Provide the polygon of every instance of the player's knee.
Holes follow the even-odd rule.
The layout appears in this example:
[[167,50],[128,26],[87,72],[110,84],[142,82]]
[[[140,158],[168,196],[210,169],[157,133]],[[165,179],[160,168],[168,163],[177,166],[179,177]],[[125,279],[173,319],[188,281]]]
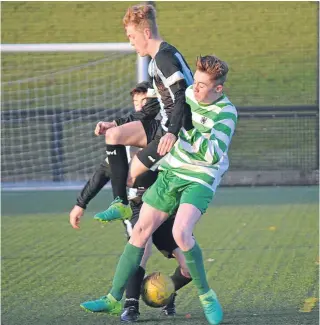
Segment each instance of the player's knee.
[[135,179],[136,178],[131,178],[133,177],[128,176],[127,181],[127,187],[133,188],[134,187]]
[[131,244],[139,247],[144,246],[147,242],[150,236],[148,231],[142,226],[141,226],[137,223],[134,228],[131,236],[130,241]]
[[180,248],[184,251],[189,249],[190,244],[190,240],[192,240],[192,232],[190,232],[187,228],[179,227],[173,227],[173,236],[175,241]]
[[116,127],[108,130],[107,131],[105,135],[105,143],[111,145],[115,145],[119,143],[120,138],[120,134]]

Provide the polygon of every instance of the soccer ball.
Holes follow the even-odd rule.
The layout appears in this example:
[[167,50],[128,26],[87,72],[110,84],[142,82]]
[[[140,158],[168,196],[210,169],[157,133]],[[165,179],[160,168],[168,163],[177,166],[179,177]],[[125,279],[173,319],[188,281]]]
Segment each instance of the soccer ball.
[[148,306],[157,308],[158,307],[162,307],[168,304],[172,295],[175,293],[174,287],[174,283],[170,277],[160,272],[154,272],[146,277],[143,281],[141,289],[141,298]]

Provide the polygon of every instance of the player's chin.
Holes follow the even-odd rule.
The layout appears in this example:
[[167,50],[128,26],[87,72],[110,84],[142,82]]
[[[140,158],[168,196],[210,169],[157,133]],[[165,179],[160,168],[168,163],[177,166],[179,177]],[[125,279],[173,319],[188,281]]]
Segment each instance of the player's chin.
[[142,48],[135,48],[136,52],[139,56],[143,57],[147,55],[146,51]]
[[137,53],[140,57],[144,57],[148,55],[147,54],[141,51],[137,51]]
[[201,102],[201,97],[195,94],[194,95],[195,99],[200,102]]

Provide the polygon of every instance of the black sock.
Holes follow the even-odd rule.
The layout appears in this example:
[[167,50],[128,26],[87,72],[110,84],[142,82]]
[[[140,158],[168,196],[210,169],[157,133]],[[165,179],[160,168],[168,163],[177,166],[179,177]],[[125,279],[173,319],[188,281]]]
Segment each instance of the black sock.
[[192,278],[188,278],[184,276],[181,272],[180,266],[178,266],[175,271],[171,278],[173,280],[175,288],[175,291],[177,291],[192,281]]
[[126,308],[130,306],[134,306],[138,307],[139,305],[139,300],[141,289],[141,285],[145,275],[145,269],[140,266],[139,267],[136,272],[132,275],[127,284],[126,289],[126,298],[124,306],[124,308]]
[[128,203],[126,183],[127,183],[128,169],[129,169],[127,155],[125,146],[121,145],[107,145],[107,154],[110,168],[111,172],[111,179],[114,198],[119,197],[122,199],[123,203],[127,205]]

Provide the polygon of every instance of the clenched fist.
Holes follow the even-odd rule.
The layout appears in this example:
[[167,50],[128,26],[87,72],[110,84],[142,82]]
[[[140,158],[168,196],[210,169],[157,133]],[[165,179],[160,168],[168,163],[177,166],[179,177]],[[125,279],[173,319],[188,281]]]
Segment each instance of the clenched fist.
[[97,123],[96,127],[94,132],[96,136],[103,135],[105,134],[108,129],[112,128],[117,126],[115,122],[107,122],[101,121]]

